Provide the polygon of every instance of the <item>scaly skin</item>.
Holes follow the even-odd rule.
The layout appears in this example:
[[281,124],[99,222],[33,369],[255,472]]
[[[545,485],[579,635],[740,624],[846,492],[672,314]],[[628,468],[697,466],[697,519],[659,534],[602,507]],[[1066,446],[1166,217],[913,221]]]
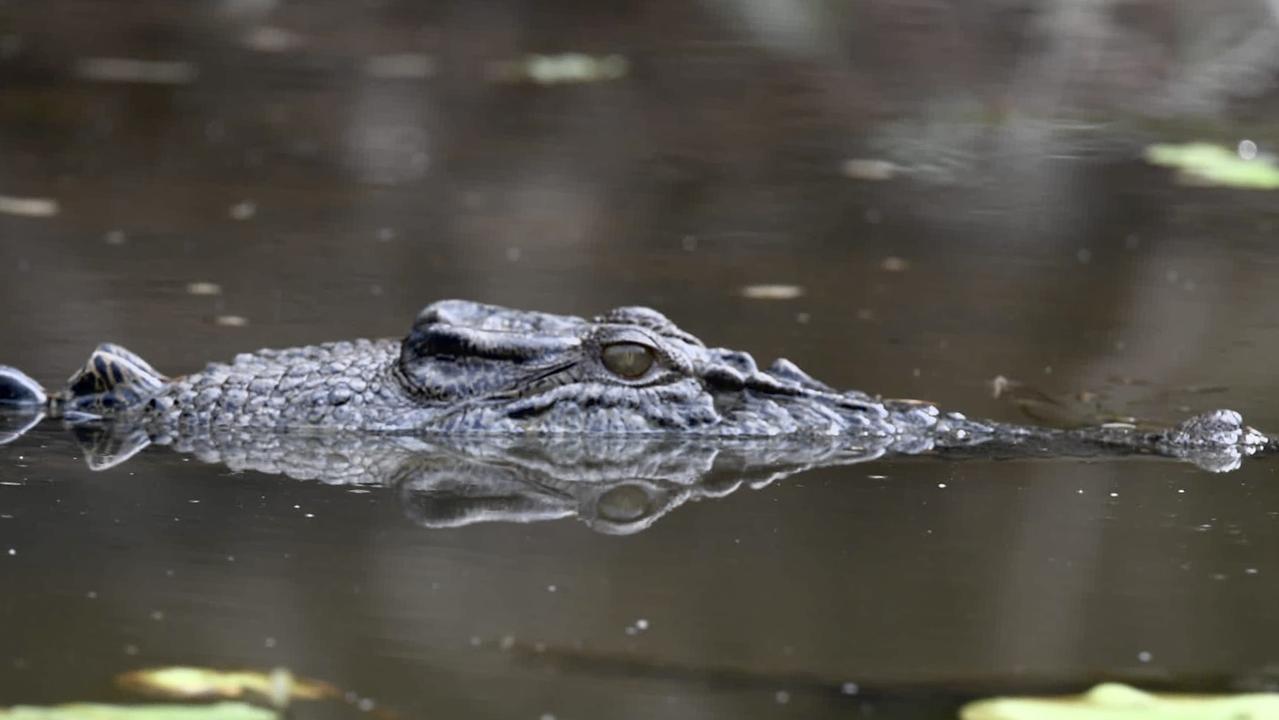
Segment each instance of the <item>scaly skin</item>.
[[[64,392],[49,399],[50,413],[80,420],[89,414],[146,432],[151,441],[170,442],[233,430],[257,433],[319,431],[389,434],[481,434],[717,437],[726,439],[815,436],[839,439],[843,444],[874,443],[891,452],[917,453],[978,445],[1018,447],[1021,454],[1078,454],[1087,448],[1187,458],[1214,469],[1232,469],[1242,457],[1270,446],[1269,438],[1244,426],[1237,412],[1213,411],[1168,430],[1148,431],[1129,426],[1105,426],[1066,431],[971,420],[924,403],[879,399],[858,391],[837,392],[782,359],[762,371],[748,353],[707,346],[652,309],[622,307],[592,320],[457,301],[440,301],[423,309],[404,341],[362,340],[239,355],[231,364],[212,364],[195,374],[167,380],[123,348],[104,345]],[[44,394],[19,382],[6,390],[17,398]]]

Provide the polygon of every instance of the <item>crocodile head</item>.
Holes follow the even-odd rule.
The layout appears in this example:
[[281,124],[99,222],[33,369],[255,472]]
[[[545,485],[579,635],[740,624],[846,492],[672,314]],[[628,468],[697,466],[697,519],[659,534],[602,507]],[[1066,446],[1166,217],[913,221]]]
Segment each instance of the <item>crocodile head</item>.
[[396,372],[406,391],[421,404],[442,409],[431,422],[431,429],[500,432],[631,434],[676,432],[698,434],[761,436],[795,433],[840,434],[855,431],[868,434],[889,433],[883,407],[865,394],[836,392],[783,359],[762,370],[748,353],[709,347],[654,310],[641,307],[621,307],[593,319],[518,310],[451,299],[425,307],[402,344]]

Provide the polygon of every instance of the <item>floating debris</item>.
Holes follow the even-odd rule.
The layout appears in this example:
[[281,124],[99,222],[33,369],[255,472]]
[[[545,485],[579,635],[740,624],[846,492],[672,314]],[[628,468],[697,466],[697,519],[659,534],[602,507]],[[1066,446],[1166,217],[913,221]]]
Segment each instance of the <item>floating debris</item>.
[[781,284],[757,284],[741,287],[740,292],[742,296],[750,299],[773,300],[787,300],[799,298],[804,294],[803,288],[797,285]]
[[906,259],[895,256],[890,256],[883,259],[880,266],[882,270],[889,272],[904,272],[910,268],[910,262]]
[[960,716],[964,720],[1256,720],[1279,717],[1279,694],[1202,695],[1149,693],[1119,683],[1106,683],[1097,686],[1082,695],[1051,697],[996,698],[975,701],[963,707]]
[[261,25],[250,28],[243,37],[243,44],[250,49],[261,52],[274,53],[286,52],[298,48],[302,43],[301,36],[291,31],[278,27],[266,25]]
[[841,166],[841,174],[853,179],[871,181],[882,181],[891,179],[899,173],[902,169],[898,164],[886,160],[853,158],[845,160]]
[[1256,154],[1255,146],[1250,150],[1242,146],[1232,149],[1204,142],[1182,144],[1157,144],[1146,147],[1145,158],[1151,164],[1177,169],[1177,181],[1187,185],[1212,186],[1264,190],[1279,189],[1279,169],[1271,156]]
[[199,296],[216,296],[222,294],[222,287],[216,283],[208,282],[193,282],[187,284],[186,289],[188,294]]
[[0,195],[0,213],[28,217],[51,217],[59,213],[59,206],[56,200],[48,198],[28,197],[19,197]]
[[113,82],[181,85],[193,82],[198,75],[196,65],[182,61],[164,61],[123,58],[85,58],[77,61],[74,72],[76,76],[83,80],[98,82]]
[[417,53],[400,53],[374,56],[365,61],[364,71],[368,76],[379,79],[410,80],[416,80],[429,78],[435,74],[436,66],[435,60],[428,55]]
[[228,213],[231,218],[236,220],[243,221],[250,219],[256,215],[257,207],[255,203],[247,200],[234,204],[229,208]]
[[534,54],[515,61],[497,62],[490,66],[490,75],[495,81],[516,82],[526,81],[544,85],[597,82],[620,79],[629,73],[629,61],[623,56],[615,54],[597,57],[580,53],[566,53],[555,55]]

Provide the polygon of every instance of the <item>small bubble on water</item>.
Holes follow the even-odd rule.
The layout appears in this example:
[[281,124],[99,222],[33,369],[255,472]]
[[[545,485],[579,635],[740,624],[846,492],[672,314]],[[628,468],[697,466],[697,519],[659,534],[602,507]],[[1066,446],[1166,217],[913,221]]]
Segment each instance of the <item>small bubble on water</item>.
[[516,262],[520,260],[522,253],[521,249],[517,247],[510,247],[506,249],[505,254],[506,259],[510,262]]
[[130,644],[124,646],[123,651],[126,655],[133,656],[138,655],[140,651],[139,647],[135,645]]
[[265,637],[264,640],[264,647],[269,648],[267,649],[275,648],[277,644],[276,638],[272,637]]
[[1259,569],[1254,567],[1249,567],[1244,570],[1245,574],[1250,575],[1259,575]]
[[1109,496],[1113,498],[1117,498],[1120,494],[1117,492],[1111,492],[1110,491]]
[[16,556],[17,552],[15,548],[9,548],[8,551],[8,555],[11,556]]
[[103,238],[105,243],[109,245],[117,246],[125,244],[127,238],[124,232],[120,230],[113,230],[106,233]]
[[1242,160],[1249,161],[1256,158],[1258,149],[1254,141],[1247,139],[1243,139],[1238,143],[1237,150],[1238,155]]
[[165,616],[163,612],[159,610],[153,610],[149,615],[150,619],[158,622],[163,621]]
[[1153,656],[1151,652],[1142,650],[1137,655],[1138,660],[1143,663],[1148,663],[1152,660]]
[[638,618],[635,623],[635,627],[639,630],[643,631],[649,629],[649,621],[644,618]]
[[370,712],[377,706],[374,700],[370,698],[361,698],[357,704],[357,708],[362,712]]
[[556,720],[556,716],[551,713],[544,713],[540,715],[539,720]]
[[547,592],[550,593],[556,593],[558,589],[556,585],[552,584],[546,587]]
[[945,483],[937,483],[937,487],[940,489],[945,489],[947,488],[947,484]]
[[779,690],[774,694],[774,698],[777,704],[786,704],[790,702],[791,697],[789,692],[784,690]]
[[859,685],[854,682],[846,682],[841,685],[840,691],[844,695],[856,695],[859,693],[860,689]]
[[1091,262],[1093,255],[1092,251],[1087,248],[1081,248],[1076,253],[1076,259],[1081,264],[1087,264]]

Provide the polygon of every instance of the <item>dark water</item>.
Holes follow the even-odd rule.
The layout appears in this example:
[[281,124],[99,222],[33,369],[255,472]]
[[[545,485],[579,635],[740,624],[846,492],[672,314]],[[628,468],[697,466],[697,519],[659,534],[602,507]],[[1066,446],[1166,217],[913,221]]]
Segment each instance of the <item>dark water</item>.
[[[120,342],[173,374],[254,348],[403,333],[420,306],[446,296],[586,315],[620,304],[651,304],[708,342],[792,360],[832,385],[929,400],[979,416],[1026,420],[988,386],[1001,373],[1101,411],[1165,421],[1217,406],[1239,409],[1253,426],[1279,432],[1272,360],[1279,345],[1277,209],[1272,192],[1184,186],[1140,158],[1150,141],[1255,142],[1263,154],[1279,143],[1272,67],[1239,49],[1279,46],[1265,5],[1239,1],[1196,8],[1139,3],[1074,10],[1019,3],[364,3],[241,1],[188,3],[0,2],[0,197],[53,200],[0,213],[0,359],[56,387],[102,339]],[[111,676],[141,666],[287,667],[372,698],[404,717],[952,717],[961,700],[989,692],[1072,691],[1104,678],[1169,689],[1256,690],[1279,680],[1279,486],[1271,459],[1218,475],[1170,461],[888,461],[815,471],[675,507],[641,533],[608,536],[575,518],[430,529],[414,524],[397,495],[212,466],[159,447],[105,472],[90,472],[74,439],[50,425],[0,449],[0,705],[118,698]],[[624,77],[544,86],[508,74],[530,53],[625,57]],[[850,158],[892,162],[889,179],[847,176]],[[789,300],[749,299],[744,286],[791,284],[803,293]],[[298,718],[357,715],[341,707],[299,708]],[[169,62],[122,70],[110,58]]]

